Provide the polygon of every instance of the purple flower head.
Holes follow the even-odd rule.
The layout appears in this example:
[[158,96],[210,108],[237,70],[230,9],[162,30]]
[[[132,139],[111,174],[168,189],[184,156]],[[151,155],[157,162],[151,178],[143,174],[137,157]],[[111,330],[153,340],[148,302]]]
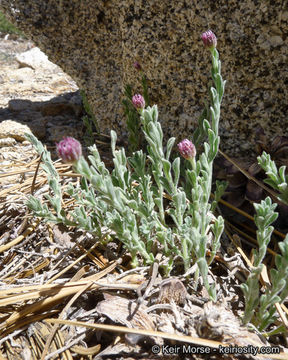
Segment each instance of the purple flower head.
[[205,32],[201,35],[201,37],[205,47],[211,49],[215,48],[217,45],[217,39],[215,34],[210,30],[209,30]]
[[188,160],[191,159],[195,158],[196,154],[196,149],[194,145],[190,140],[186,139],[184,139],[177,145],[180,153],[182,157]]
[[78,161],[82,154],[82,148],[80,142],[78,141],[72,137],[67,137],[62,140],[57,144],[56,142],[57,152],[58,154],[62,159],[64,163],[73,163],[77,161]]
[[146,108],[145,107],[145,101],[142,95],[138,94],[137,94],[132,97],[132,102],[134,106],[137,110],[142,109]]
[[142,69],[142,68],[139,62],[136,61],[133,65],[134,67],[137,71],[141,71]]

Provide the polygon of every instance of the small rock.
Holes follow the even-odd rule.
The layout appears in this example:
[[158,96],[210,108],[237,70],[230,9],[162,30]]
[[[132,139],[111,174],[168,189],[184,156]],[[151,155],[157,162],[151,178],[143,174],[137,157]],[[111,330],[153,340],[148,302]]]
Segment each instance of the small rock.
[[25,52],[20,54],[15,57],[16,61],[19,63],[19,67],[29,67],[35,70],[35,69],[40,68],[48,68],[55,69],[58,67],[49,61],[47,55],[46,55],[37,47],[35,47]]
[[27,133],[31,133],[31,131],[29,127],[18,122],[11,120],[5,120],[0,123],[0,139],[7,138],[13,138],[21,142],[25,140],[25,138],[24,134]]
[[181,281],[175,278],[171,278],[163,281],[160,286],[160,291],[159,296],[157,302],[160,303],[171,303],[171,299],[172,300],[178,305],[183,305],[185,302],[187,295],[187,291],[185,287]]

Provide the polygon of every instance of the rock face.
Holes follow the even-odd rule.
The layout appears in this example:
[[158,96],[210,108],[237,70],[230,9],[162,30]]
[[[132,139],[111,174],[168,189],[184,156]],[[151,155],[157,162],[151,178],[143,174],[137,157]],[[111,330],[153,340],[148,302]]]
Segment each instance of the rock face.
[[210,27],[218,37],[218,48],[221,56],[223,77],[228,80],[222,108],[222,117],[220,133],[222,137],[221,148],[232,154],[240,153],[245,154],[253,148],[254,129],[260,124],[270,135],[281,134],[287,127],[287,98],[285,91],[287,84],[288,12],[283,2],[247,0],[243,1],[209,0],[188,1],[182,0],[161,1],[101,0],[97,1],[55,0],[46,1],[18,0],[1,0],[0,7],[12,21],[48,55],[50,60],[63,68],[85,91],[102,131],[107,132],[112,128],[121,133],[125,133],[124,120],[120,104],[125,83],[135,84],[135,92],[140,91],[139,76],[132,65],[136,60],[140,63],[149,80],[152,102],[158,104],[165,135],[180,137],[189,136],[194,128],[207,96],[207,84],[210,77],[210,53],[203,48],[200,38],[201,33]]

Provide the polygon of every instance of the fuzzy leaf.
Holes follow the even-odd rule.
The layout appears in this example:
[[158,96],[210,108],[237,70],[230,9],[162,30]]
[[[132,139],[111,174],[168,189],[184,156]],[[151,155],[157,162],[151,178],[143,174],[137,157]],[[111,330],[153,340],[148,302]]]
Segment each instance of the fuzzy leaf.
[[176,158],[175,158],[172,164],[172,168],[174,173],[174,186],[177,187],[178,185],[180,174],[180,158],[178,157]]
[[169,138],[169,139],[166,146],[166,160],[169,160],[171,152],[172,149],[175,142],[175,138],[173,137],[171,138]]

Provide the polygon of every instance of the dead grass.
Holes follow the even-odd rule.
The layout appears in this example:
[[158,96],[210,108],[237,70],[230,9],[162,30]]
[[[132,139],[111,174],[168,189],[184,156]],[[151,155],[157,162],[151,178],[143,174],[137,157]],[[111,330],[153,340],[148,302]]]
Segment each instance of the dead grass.
[[[129,256],[116,239],[104,247],[100,240],[77,229],[46,223],[34,218],[24,204],[30,193],[42,194],[48,191],[46,177],[35,154],[28,158],[0,167],[0,220],[0,359],[70,359],[133,358],[137,359],[162,358],[162,354],[153,354],[151,349],[156,347],[193,344],[193,349],[209,349],[210,355],[188,354],[182,358],[197,359],[221,359],[222,355],[217,352],[220,346],[265,346],[286,345],[286,336],[270,337],[270,343],[241,326],[240,317],[243,310],[243,299],[239,286],[245,279],[253,261],[249,250],[256,245],[255,229],[227,222],[221,250],[217,255],[209,275],[217,284],[219,302],[215,304],[210,303],[204,287],[194,289],[192,281],[175,273],[170,279],[162,279],[156,262],[152,268],[144,267],[133,269],[129,268]],[[56,162],[55,165],[64,185],[79,181],[79,176],[66,165]],[[277,304],[279,314],[278,325],[282,323],[287,328],[287,307]],[[277,247],[270,248],[265,270],[273,266]],[[263,272],[261,282],[263,287],[269,286],[268,272]],[[277,355],[261,356],[261,358],[288,359],[288,354]],[[64,197],[63,207],[72,209],[74,202]],[[281,232],[275,231],[275,243],[285,236]],[[223,201],[221,202],[232,211],[239,212],[237,208]],[[165,359],[177,359],[179,354],[166,354]],[[225,359],[236,359],[235,355],[229,355]],[[249,219],[250,215],[242,211],[241,214]],[[108,233],[103,228],[103,240]],[[241,359],[249,358],[242,355]]]

